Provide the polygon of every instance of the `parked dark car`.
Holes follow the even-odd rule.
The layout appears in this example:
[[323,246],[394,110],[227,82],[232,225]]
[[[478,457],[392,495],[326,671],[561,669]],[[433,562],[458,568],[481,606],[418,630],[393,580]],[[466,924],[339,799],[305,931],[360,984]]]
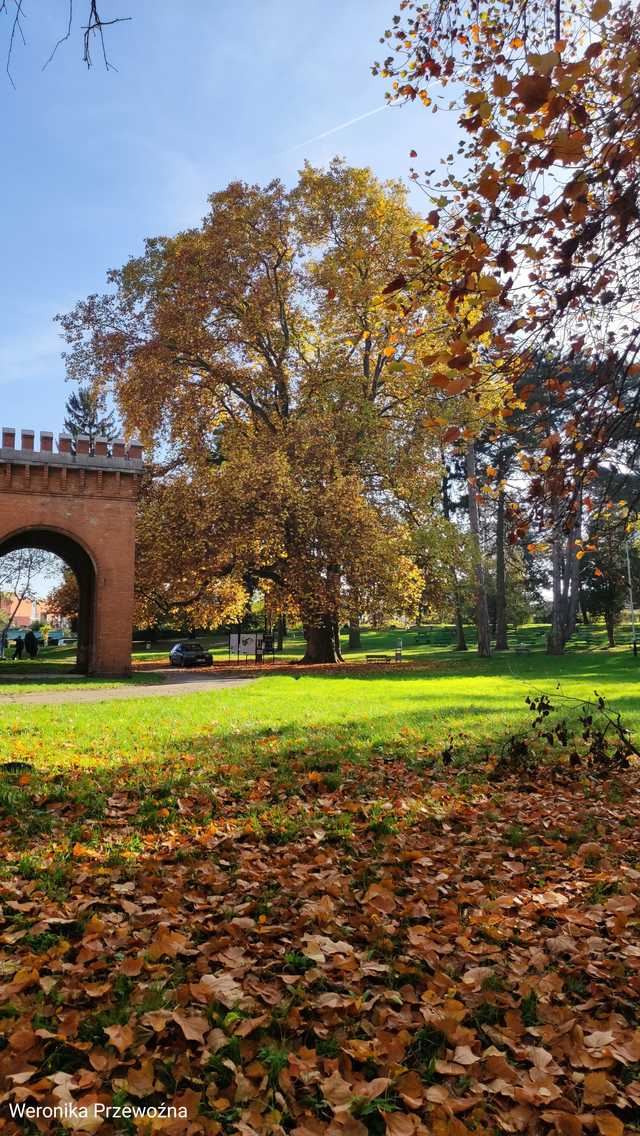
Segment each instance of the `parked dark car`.
[[199,643],[195,641],[182,641],[174,645],[170,652],[169,658],[171,666],[186,666],[190,667],[203,665],[208,666],[213,665],[213,659],[211,654]]

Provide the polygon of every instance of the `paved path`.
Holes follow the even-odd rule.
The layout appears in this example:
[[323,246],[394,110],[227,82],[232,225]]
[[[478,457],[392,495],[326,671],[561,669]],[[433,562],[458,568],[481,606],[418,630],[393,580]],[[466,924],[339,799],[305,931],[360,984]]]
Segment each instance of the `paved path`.
[[92,703],[116,700],[127,700],[154,697],[168,697],[193,693],[201,693],[231,687],[240,686],[256,680],[249,678],[216,676],[209,673],[196,674],[190,672],[172,674],[167,682],[159,684],[125,684],[114,687],[99,687],[87,689],[80,687],[61,690],[55,690],[11,693],[0,688],[0,708],[6,703],[14,703],[43,705]]

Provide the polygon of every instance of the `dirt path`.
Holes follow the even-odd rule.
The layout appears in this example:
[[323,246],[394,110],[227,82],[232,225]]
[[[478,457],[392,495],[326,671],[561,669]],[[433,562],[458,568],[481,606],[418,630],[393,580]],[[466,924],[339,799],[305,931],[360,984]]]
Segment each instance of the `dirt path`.
[[168,697],[193,693],[203,693],[208,691],[240,686],[253,681],[253,678],[214,676],[206,673],[196,674],[190,672],[186,674],[171,674],[170,680],[164,683],[146,685],[136,684],[88,689],[70,688],[59,690],[7,693],[0,691],[0,707],[5,704],[12,703],[39,705],[74,704],[156,697]]

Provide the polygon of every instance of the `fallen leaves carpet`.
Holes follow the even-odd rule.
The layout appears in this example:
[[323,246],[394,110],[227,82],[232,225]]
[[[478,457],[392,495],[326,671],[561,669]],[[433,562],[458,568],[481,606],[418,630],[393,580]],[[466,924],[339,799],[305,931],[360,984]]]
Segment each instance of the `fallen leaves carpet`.
[[53,1120],[11,1119],[8,1103],[100,1102],[181,1104],[189,1119],[71,1120],[66,1128],[104,1133],[294,1133],[298,1136],[402,1136],[556,1132],[564,1136],[619,1136],[640,1126],[640,990],[638,798],[635,772],[603,779],[549,771],[523,783],[429,769],[382,757],[342,770],[338,786],[327,771],[298,767],[293,789],[264,773],[240,790],[219,774],[213,815],[201,778],[157,814],[134,853],[113,857],[112,834],[129,829],[145,803],[122,771],[94,837],[65,848],[65,829],[78,819],[78,804],[53,791],[54,779],[18,787],[54,819],[45,837],[31,836],[33,850],[44,841],[49,859],[34,869],[8,818],[2,830],[6,851],[0,931],[0,1132],[64,1132]]

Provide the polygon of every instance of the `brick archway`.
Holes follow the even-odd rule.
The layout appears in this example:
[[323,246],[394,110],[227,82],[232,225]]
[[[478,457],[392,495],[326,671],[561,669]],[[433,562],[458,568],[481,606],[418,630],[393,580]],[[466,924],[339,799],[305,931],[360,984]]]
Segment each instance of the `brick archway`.
[[33,432],[22,430],[21,445],[17,447],[15,431],[3,428],[0,452],[0,556],[22,547],[41,547],[61,557],[77,575],[80,592],[78,644],[78,670],[97,675],[127,674],[130,670],[133,606],[135,515],[138,485],[143,466],[141,446],[97,439],[91,454],[88,439],[79,438],[76,453],[71,453],[71,440],[62,434],[55,454],[52,434],[40,434],[40,450],[35,449]]

